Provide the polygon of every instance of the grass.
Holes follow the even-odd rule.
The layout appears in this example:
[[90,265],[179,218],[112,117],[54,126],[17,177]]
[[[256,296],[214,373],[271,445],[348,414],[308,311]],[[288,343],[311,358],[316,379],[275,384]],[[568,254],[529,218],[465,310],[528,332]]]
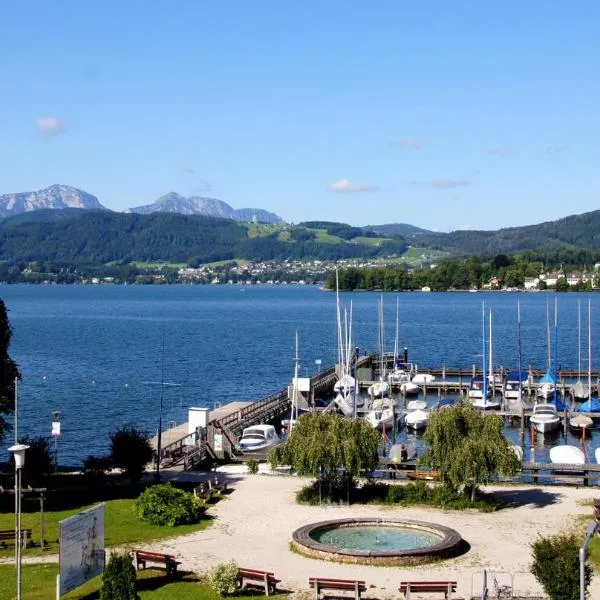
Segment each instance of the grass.
[[[148,569],[138,572],[137,590],[141,600],[171,600],[175,598],[179,600],[221,600],[220,596],[209,587],[201,582],[196,574],[187,574],[175,580],[168,580],[163,572]],[[24,565],[22,572],[22,597],[38,600],[55,600],[55,582],[58,571],[58,564],[46,564],[42,565]],[[0,565],[0,599],[5,600],[14,600],[16,596],[16,573],[14,565]],[[99,591],[101,584],[101,577],[99,576],[80,587],[61,597],[62,600],[95,600],[99,598]],[[239,595],[234,597],[240,600],[256,598],[256,596]]]
[[[106,547],[146,542],[176,536],[183,535],[206,528],[212,521],[205,517],[200,523],[193,525],[184,525],[173,527],[151,525],[138,519],[134,512],[133,507],[134,499],[118,499],[105,502],[105,543]],[[23,556],[31,556],[58,553],[59,521],[84,510],[87,506],[74,509],[59,511],[49,511],[44,513],[44,537],[47,542],[46,548],[43,552],[40,545],[40,534],[41,528],[39,512],[26,512],[22,514],[22,529],[32,529],[34,545],[24,550]],[[14,513],[0,513],[0,529],[14,529]],[[5,548],[0,548],[0,557],[9,557],[14,555],[14,545],[10,544]],[[0,599],[5,597],[0,594]]]

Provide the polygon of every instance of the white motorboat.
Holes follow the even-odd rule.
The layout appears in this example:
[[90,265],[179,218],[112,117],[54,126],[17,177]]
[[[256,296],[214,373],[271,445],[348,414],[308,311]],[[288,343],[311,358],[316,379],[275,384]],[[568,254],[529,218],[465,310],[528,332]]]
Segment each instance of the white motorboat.
[[490,389],[484,385],[484,380],[482,376],[477,376],[472,378],[468,392],[468,398],[472,400],[477,399],[482,399],[484,394],[489,397],[490,393]]
[[408,381],[400,385],[400,393],[406,396],[411,396],[418,395],[420,389],[418,385],[412,382]]
[[354,396],[353,392],[348,392],[346,393],[339,391],[334,398],[334,403],[344,416],[348,417],[353,416],[354,412],[354,408],[353,404],[354,400]]
[[556,406],[554,404],[544,403],[542,404],[535,404],[533,408],[533,413],[530,419],[531,423],[534,424],[536,431],[543,433],[554,431],[559,427],[560,419],[558,415]]
[[245,428],[238,443],[239,448],[243,453],[261,451],[269,449],[280,443],[280,439],[273,425],[261,424]]
[[346,373],[341,376],[339,380],[335,382],[334,387],[334,392],[345,391],[349,391],[355,389],[355,380],[350,374]]
[[582,431],[591,429],[594,424],[593,419],[587,415],[580,413],[570,416],[569,421],[569,425],[572,431],[581,433]]
[[424,400],[411,400],[413,401],[409,401],[406,407],[407,412],[408,411],[421,410],[426,410],[428,406],[426,401]]
[[507,400],[518,400],[522,395],[523,390],[528,380],[528,373],[525,371],[512,371],[507,374],[506,381],[504,388],[504,398]]
[[377,399],[374,400],[370,411],[366,414],[365,419],[370,423],[372,427],[380,429],[386,428],[392,428],[394,423],[395,413],[394,401],[390,399]]
[[584,452],[578,447],[570,445],[557,445],[550,449],[549,454],[551,463],[562,465],[586,465],[586,460]]
[[595,455],[596,463],[599,464],[600,464],[600,448],[596,448],[595,451]]
[[423,429],[426,427],[429,416],[429,412],[422,410],[412,410],[406,414],[405,418],[404,418],[406,426],[409,428],[417,430]]
[[382,396],[388,392],[389,386],[387,382],[383,381],[379,381],[374,383],[368,387],[368,393],[371,397],[375,397]]
[[416,373],[412,378],[411,382],[418,385],[421,384],[426,384],[431,383],[435,380],[435,376],[429,373]]
[[495,397],[483,397],[479,398],[475,398],[470,400],[471,404],[476,408],[483,410],[499,410],[501,407],[501,400]]

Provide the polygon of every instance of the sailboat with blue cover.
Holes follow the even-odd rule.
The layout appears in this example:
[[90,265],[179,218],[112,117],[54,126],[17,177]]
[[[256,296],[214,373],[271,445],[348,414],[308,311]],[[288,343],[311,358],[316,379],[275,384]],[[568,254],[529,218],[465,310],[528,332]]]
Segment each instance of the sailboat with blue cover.
[[591,301],[588,300],[588,391],[589,395],[587,400],[578,406],[578,412],[583,413],[600,413],[600,401],[592,397],[591,368]]

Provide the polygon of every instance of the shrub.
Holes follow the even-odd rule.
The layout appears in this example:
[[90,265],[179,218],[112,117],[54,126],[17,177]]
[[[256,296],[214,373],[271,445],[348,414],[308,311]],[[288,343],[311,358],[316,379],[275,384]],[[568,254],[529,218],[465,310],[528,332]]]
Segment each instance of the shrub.
[[111,462],[109,457],[98,457],[90,455],[83,461],[83,472],[87,483],[91,486],[100,486],[105,482],[106,474],[111,468]]
[[121,553],[117,552],[112,552],[110,558],[102,576],[102,585],[100,591],[100,600],[137,600],[136,587],[136,571],[133,565],[132,555],[128,552]]
[[251,459],[247,461],[247,463],[248,473],[253,474],[254,474],[258,473],[259,467],[259,461],[255,459]]
[[173,527],[178,525],[196,523],[200,520],[204,507],[203,502],[189,493],[174,487],[169,483],[150,486],[135,500],[135,508],[138,518],[156,525]]
[[111,458],[115,467],[122,468],[132,483],[140,480],[146,465],[152,460],[154,453],[145,433],[140,431],[132,424],[127,424],[110,434],[111,444]]
[[229,594],[233,594],[236,590],[238,586],[238,570],[239,568],[236,562],[232,560],[226,563],[221,563],[217,565],[210,571],[208,579],[210,587],[222,596]]
[[[21,439],[19,443],[30,446],[26,451],[26,457],[25,466],[23,470],[23,475],[27,482],[34,483],[39,482],[42,477],[50,473],[54,467],[53,453],[50,449],[49,440],[48,438],[42,436],[38,437]],[[14,462],[14,457],[11,457],[11,462]]]
[[[580,594],[579,572],[580,568],[579,559],[579,547],[582,539],[574,533],[560,533],[552,536],[538,538],[532,545],[533,559],[531,571],[543,588],[551,600],[579,600]],[[586,564],[585,569],[585,586],[586,594],[591,578],[591,567]]]

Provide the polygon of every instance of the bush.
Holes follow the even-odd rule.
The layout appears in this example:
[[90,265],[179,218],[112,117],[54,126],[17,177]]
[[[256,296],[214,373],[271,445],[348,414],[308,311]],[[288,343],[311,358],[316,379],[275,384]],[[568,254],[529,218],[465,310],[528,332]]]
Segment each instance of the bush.
[[[23,438],[18,442],[29,446],[26,452],[26,457],[25,466],[23,470],[23,476],[28,483],[38,483],[43,476],[48,474],[54,470],[54,465],[53,454],[50,447],[48,438],[40,436],[33,438]],[[14,465],[14,457],[11,457],[11,461]]]
[[98,457],[90,455],[83,461],[83,472],[87,483],[91,486],[99,486],[104,484],[106,478],[106,474],[111,468],[111,461],[109,457]]
[[174,487],[169,483],[150,486],[135,500],[135,508],[138,518],[156,525],[173,527],[178,525],[197,523],[201,518],[204,508],[203,502],[189,493]]
[[102,576],[102,585],[100,591],[100,600],[137,600],[136,587],[136,571],[133,565],[133,560],[132,555],[128,552],[121,553],[117,552],[112,552],[110,558]]
[[[543,588],[551,600],[579,600],[580,594],[579,569],[580,571],[579,557],[580,537],[574,533],[560,533],[552,536],[541,537],[532,544],[533,560],[531,571]],[[585,563],[585,587],[586,595],[591,578],[591,567]]]
[[111,458],[114,466],[123,469],[129,479],[132,483],[140,480],[144,471],[145,467],[153,458],[154,452],[147,438],[146,434],[140,431],[133,424],[127,424],[110,434],[111,444]]
[[232,560],[226,563],[222,563],[217,565],[210,571],[208,579],[210,587],[222,596],[229,594],[233,594],[236,590],[238,586],[238,570],[239,568],[236,562]]
[[247,463],[248,473],[253,474],[254,474],[258,473],[259,467],[259,461],[255,459],[251,459],[247,461]]

